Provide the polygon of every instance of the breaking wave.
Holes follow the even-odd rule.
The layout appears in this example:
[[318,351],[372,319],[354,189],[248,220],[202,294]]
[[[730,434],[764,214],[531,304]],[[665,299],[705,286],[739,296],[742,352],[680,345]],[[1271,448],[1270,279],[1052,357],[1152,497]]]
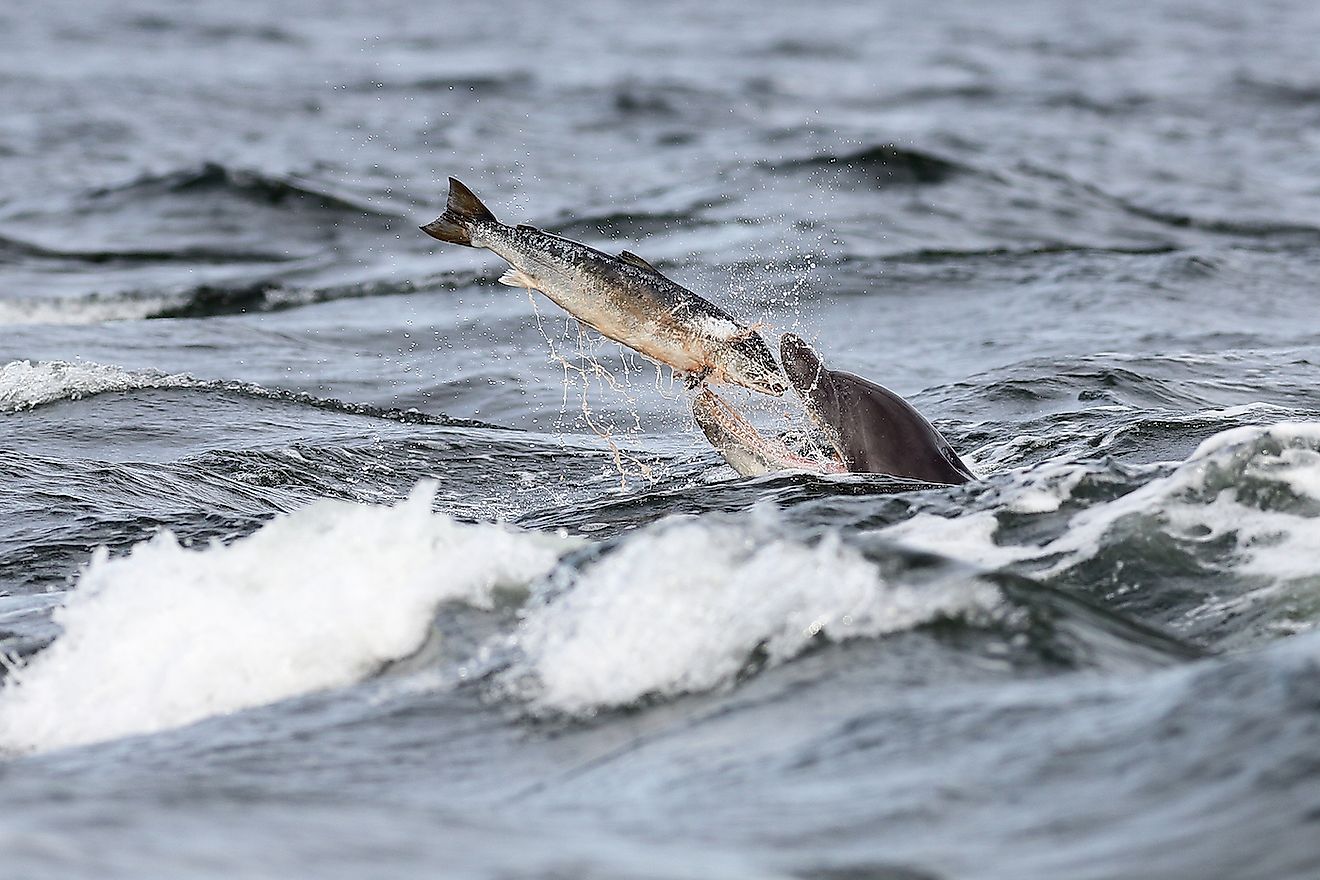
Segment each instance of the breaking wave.
[[193,389],[226,391],[263,399],[285,401],[326,410],[413,424],[494,429],[498,426],[478,421],[424,413],[417,410],[387,409],[279,389],[270,389],[250,383],[199,379],[182,373],[168,374],[152,371],[136,371],[90,362],[73,363],[58,361],[46,362],[12,361],[0,368],[0,413],[23,411],[61,401],[82,399],[99,394],[148,389]]
[[254,534],[229,544],[186,550],[166,531],[117,559],[99,551],[55,616],[63,635],[10,675],[0,697],[0,745],[11,750],[49,749],[156,731],[318,690],[355,683],[419,649],[427,638],[436,607],[445,601],[487,606],[498,589],[522,590],[551,567],[571,542],[551,535],[517,533],[495,525],[465,525],[432,510],[433,485],[426,484],[394,508],[323,500],[271,523]]
[[12,361],[0,368],[0,412],[16,412],[63,400],[76,400],[103,393],[151,388],[192,388],[204,386],[205,382],[182,374],[165,374],[149,371],[133,371],[89,362],[81,363]]
[[726,688],[762,668],[787,662],[818,646],[917,630],[954,621],[983,630],[1001,659],[1019,643],[1056,669],[1135,663],[1142,668],[1192,656],[1174,641],[1038,584],[992,576],[887,544],[872,546],[837,531],[795,533],[774,507],[740,517],[673,518],[593,545],[561,532],[512,531],[493,524],[466,525],[434,510],[436,486],[426,481],[395,507],[320,499],[229,543],[185,548],[167,531],[114,558],[100,549],[53,617],[62,633],[45,649],[16,665],[0,695],[0,747],[12,750],[50,749],[177,727],[213,716],[364,680],[416,654],[398,673],[409,674],[435,654],[419,650],[444,634],[432,622],[445,602],[489,610],[498,595],[521,609],[517,626],[460,649],[459,666],[415,679],[418,687],[448,687],[473,679],[532,714],[581,718],[643,702]]
[[360,681],[417,652],[430,637],[437,608],[445,602],[489,609],[497,593],[521,604],[538,580],[543,586],[512,635],[497,635],[467,663],[512,652],[512,661],[491,683],[535,711],[575,715],[729,685],[750,668],[787,661],[815,645],[912,629],[942,618],[986,616],[1002,602],[997,586],[968,575],[919,583],[892,576],[837,535],[806,541],[775,534],[776,514],[768,511],[752,524],[670,521],[613,542],[588,548],[545,581],[564,553],[583,544],[560,533],[520,532],[489,524],[465,525],[433,510],[435,484],[424,483],[396,507],[323,500],[277,518],[245,538],[185,548],[168,530],[113,559],[101,548],[53,616],[62,632],[49,647],[14,666],[0,695],[0,749],[23,750],[58,748],[182,726],[205,718]]
[[969,509],[948,516],[924,512],[882,530],[883,535],[916,548],[937,552],[981,566],[1019,568],[1048,579],[1071,583],[1073,574],[1122,605],[1143,606],[1149,583],[1161,584],[1159,607],[1148,609],[1164,623],[1187,632],[1213,633],[1218,641],[1266,639],[1320,624],[1320,562],[1313,549],[1320,545],[1320,423],[1282,423],[1225,430],[1204,441],[1186,460],[1174,465],[1130,466],[1050,462],[996,480]]
[[642,698],[704,691],[731,683],[753,660],[774,665],[792,658],[821,640],[840,641],[910,629],[940,618],[983,615],[1000,604],[1000,592],[991,584],[966,577],[917,585],[887,579],[876,564],[834,534],[811,542],[773,534],[768,523],[714,525],[703,520],[662,525],[625,540],[618,549],[586,568],[568,590],[530,607],[514,640],[526,657],[511,673],[510,686],[540,707],[574,715],[633,703]]

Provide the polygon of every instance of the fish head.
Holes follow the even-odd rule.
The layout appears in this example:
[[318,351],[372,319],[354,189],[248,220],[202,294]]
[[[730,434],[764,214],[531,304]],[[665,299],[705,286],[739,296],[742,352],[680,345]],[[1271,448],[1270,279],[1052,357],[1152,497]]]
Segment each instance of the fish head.
[[695,420],[710,442],[732,467],[742,476],[757,476],[785,467],[767,454],[768,445],[763,437],[731,406],[708,388],[703,388],[693,401],[693,409]]
[[741,476],[757,476],[774,471],[789,469],[828,473],[844,473],[846,469],[842,462],[827,451],[814,448],[800,450],[788,447],[784,439],[767,439],[731,405],[708,388],[703,388],[693,401],[694,418],[712,445]]
[[746,331],[729,340],[722,353],[721,371],[727,381],[759,392],[777,396],[782,394],[790,387],[769,348],[756,331]]

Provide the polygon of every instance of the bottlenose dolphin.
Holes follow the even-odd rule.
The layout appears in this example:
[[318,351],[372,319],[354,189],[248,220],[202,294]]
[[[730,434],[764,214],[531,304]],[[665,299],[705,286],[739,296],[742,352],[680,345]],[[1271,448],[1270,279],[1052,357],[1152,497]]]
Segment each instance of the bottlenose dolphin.
[[506,285],[539,290],[586,325],[656,361],[688,375],[691,384],[728,382],[773,395],[780,395],[789,387],[764,340],[755,332],[718,307],[663,275],[645,260],[625,250],[617,257],[526,225],[513,227],[501,224],[468,188],[451,176],[446,212],[420,229],[441,241],[494,251],[512,266],[499,280]]
[[694,415],[708,438],[734,468],[744,475],[754,475],[778,469],[797,468],[828,472],[874,473],[938,484],[961,484],[976,478],[945,439],[918,411],[893,391],[850,373],[827,369],[809,345],[791,332],[781,337],[781,358],[786,376],[802,400],[808,415],[821,434],[817,455],[796,453],[780,442],[765,439],[728,404],[706,388],[694,402]]

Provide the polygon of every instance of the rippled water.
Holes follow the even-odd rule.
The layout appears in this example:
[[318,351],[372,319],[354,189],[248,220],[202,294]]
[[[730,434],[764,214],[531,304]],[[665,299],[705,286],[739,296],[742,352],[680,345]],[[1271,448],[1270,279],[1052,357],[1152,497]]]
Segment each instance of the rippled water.
[[[51,3],[0,10],[0,650],[1,851],[8,876],[859,878],[1308,878],[1320,871],[1320,311],[1320,12],[1310,3],[906,4],[431,5],[352,2]],[[830,365],[894,387],[933,419],[982,480],[923,492],[884,477],[734,476],[693,425],[683,383],[569,323],[552,303],[498,286],[498,258],[433,242],[415,228],[438,214],[447,174],[466,181],[500,217],[644,257],[745,320],[809,336]],[[792,403],[730,393],[768,431],[793,423]]]

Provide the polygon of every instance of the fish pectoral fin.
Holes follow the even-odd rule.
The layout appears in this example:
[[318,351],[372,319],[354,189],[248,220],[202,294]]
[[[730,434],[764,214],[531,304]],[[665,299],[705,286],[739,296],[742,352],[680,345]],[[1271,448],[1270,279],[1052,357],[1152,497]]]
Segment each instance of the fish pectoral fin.
[[498,280],[500,284],[513,287],[517,287],[529,289],[535,289],[537,285],[536,281],[520,270],[516,268],[510,268],[503,273]]
[[618,257],[624,262],[635,267],[660,275],[659,270],[638,255],[627,250],[623,250]]

